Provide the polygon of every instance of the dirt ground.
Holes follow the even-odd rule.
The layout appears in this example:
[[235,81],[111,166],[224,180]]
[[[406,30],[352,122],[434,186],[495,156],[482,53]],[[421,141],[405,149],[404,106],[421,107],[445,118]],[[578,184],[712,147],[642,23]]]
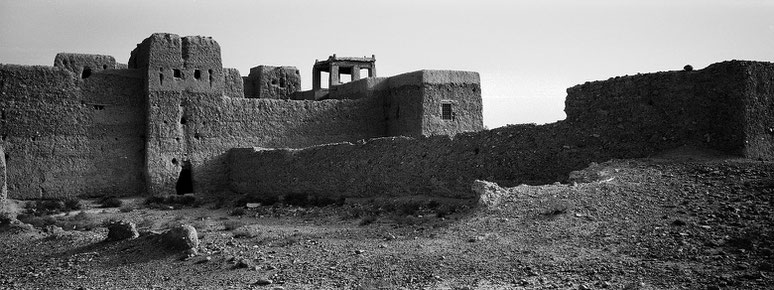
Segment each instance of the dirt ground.
[[[485,207],[469,202],[413,200],[347,200],[347,204],[316,207],[272,205],[245,209],[207,204],[194,208],[145,207],[140,199],[124,199],[125,210],[94,208],[81,215],[81,223],[65,224],[80,228],[85,223],[93,224],[79,230],[6,226],[0,235],[0,289],[469,289],[770,289],[774,283],[774,211],[774,163],[721,157],[688,152],[673,152],[649,159],[616,160],[594,165],[573,175],[571,184],[513,187],[497,206]],[[199,255],[191,256],[165,248],[147,232],[158,232],[177,224],[191,224],[197,229],[200,237]],[[137,239],[105,243],[107,230],[99,225],[110,218],[134,221],[143,234]],[[53,217],[58,220],[76,220],[80,211]]]

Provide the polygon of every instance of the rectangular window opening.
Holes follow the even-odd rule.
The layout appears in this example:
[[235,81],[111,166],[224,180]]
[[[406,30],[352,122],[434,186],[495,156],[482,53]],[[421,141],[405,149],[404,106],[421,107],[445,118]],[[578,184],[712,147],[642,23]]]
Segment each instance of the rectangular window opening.
[[329,87],[330,77],[330,73],[328,72],[321,72],[320,75],[321,82],[320,83],[321,86],[320,87],[324,89],[328,89]]
[[347,83],[352,81],[352,75],[348,74],[340,74],[340,76],[339,83],[342,84]]
[[452,110],[452,104],[448,103],[443,103],[441,109],[441,116],[443,120],[454,120],[454,114]]

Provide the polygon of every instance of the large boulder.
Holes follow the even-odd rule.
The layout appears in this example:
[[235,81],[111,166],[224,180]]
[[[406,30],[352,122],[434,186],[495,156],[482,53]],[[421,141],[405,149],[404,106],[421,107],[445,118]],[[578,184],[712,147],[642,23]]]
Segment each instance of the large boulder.
[[134,239],[140,236],[134,223],[126,221],[116,221],[109,223],[107,227],[108,229],[107,241],[114,241],[130,239]]
[[197,251],[199,244],[198,236],[196,230],[193,226],[184,224],[175,227],[169,230],[162,235],[164,242],[170,247],[177,250],[187,251],[187,252],[195,254]]

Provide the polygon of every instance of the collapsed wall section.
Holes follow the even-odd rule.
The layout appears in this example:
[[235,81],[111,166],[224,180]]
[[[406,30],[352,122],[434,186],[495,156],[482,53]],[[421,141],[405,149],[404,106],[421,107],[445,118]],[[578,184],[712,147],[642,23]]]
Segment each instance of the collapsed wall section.
[[301,85],[300,72],[296,67],[290,66],[284,66],[280,67],[272,66],[265,66],[261,65],[250,69],[250,73],[244,80],[244,85],[245,97],[250,98],[281,99],[290,99],[292,94],[301,90]]
[[136,132],[136,126],[143,126],[141,98],[142,80],[137,74],[122,74],[111,71],[95,72],[86,80],[68,70],[52,67],[1,65],[0,70],[0,107],[2,111],[2,125],[0,129],[6,157],[9,197],[21,199],[32,199],[71,196],[135,195],[140,193],[142,178],[138,171],[142,158],[141,132]]
[[91,76],[91,74],[105,70],[112,69],[116,69],[116,62],[114,58],[115,57],[104,55],[69,53],[60,53],[56,55],[54,62],[54,67],[62,68],[73,72],[76,76],[80,76],[81,79],[85,79]]

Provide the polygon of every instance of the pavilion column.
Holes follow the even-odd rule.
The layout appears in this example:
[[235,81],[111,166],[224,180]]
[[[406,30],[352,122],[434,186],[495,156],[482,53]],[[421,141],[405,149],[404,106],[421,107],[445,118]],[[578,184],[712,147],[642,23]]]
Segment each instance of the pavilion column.
[[321,72],[319,68],[315,67],[313,69],[313,90],[317,90],[321,89]]
[[355,81],[360,79],[360,67],[358,66],[353,66],[351,75],[352,81]]
[[338,85],[340,81],[339,67],[335,64],[331,64],[330,70],[329,81],[329,88],[330,88],[335,85]]

